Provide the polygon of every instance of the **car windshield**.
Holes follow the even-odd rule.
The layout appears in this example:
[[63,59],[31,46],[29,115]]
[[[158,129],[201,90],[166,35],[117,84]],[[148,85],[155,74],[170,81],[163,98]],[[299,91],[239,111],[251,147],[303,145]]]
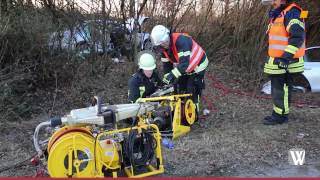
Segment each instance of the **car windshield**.
[[308,62],[320,62],[320,46],[316,47],[312,47],[310,48],[306,51],[306,55],[305,60]]

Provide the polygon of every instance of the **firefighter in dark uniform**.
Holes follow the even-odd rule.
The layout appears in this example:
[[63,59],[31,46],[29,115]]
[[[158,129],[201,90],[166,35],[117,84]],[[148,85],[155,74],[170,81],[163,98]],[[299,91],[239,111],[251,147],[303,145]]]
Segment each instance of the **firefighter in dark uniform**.
[[262,2],[272,4],[273,8],[269,13],[270,19],[270,23],[267,32],[269,36],[269,47],[268,52],[269,58],[265,61],[264,72],[269,75],[271,81],[273,105],[273,111],[271,115],[264,118],[263,124],[268,125],[275,125],[284,123],[288,121],[289,107],[290,103],[293,79],[304,71],[304,65],[305,41],[306,37],[305,32],[305,24],[303,18],[304,11],[296,4],[290,0],[262,0]]
[[143,53],[139,58],[139,70],[129,79],[128,86],[129,87],[128,94],[128,100],[130,103],[134,103],[141,102],[141,98],[145,98],[145,97],[149,96],[157,90],[162,84],[161,80],[158,75],[155,71],[156,66],[155,59],[153,55],[149,53]]
[[208,60],[205,52],[202,47],[198,45],[198,43],[194,41],[192,37],[185,33],[171,33],[165,26],[161,25],[157,25],[152,29],[151,36],[151,40],[154,47],[159,47],[161,52],[161,60],[163,63],[163,69],[165,74],[162,81],[166,84],[171,84],[176,80],[177,93],[190,93],[193,95],[192,98],[197,107],[198,112],[199,110],[199,104],[202,91],[204,88],[204,79],[205,71],[208,65]]

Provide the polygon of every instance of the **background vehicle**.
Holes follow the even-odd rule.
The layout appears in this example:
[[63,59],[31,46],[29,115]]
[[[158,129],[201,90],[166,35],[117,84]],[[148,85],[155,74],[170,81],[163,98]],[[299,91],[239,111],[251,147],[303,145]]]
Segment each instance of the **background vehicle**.
[[[69,29],[65,29],[59,32],[55,32],[50,35],[49,41],[49,45],[51,49],[61,49],[69,51],[75,51],[81,54],[89,53],[92,51],[99,54],[108,53],[114,53],[116,57],[124,54],[129,51],[130,51],[133,38],[134,19],[130,18],[125,21],[125,27],[122,22],[115,20],[107,20],[105,30],[103,34],[104,25],[102,20],[87,20],[74,26]],[[138,45],[138,50],[142,50],[151,49],[152,47],[150,38],[150,34],[142,31],[142,25],[150,18],[142,16],[138,21],[138,31],[136,40]],[[103,42],[104,40],[105,50],[103,48]]]
[[311,92],[320,92],[320,46],[314,46],[316,47],[311,47],[307,48],[305,58],[305,70],[303,74],[304,78],[306,79]]
[[[304,65],[305,69],[301,76],[296,79],[295,80],[294,85],[294,89],[298,91],[302,91],[304,92],[308,91],[315,92],[320,92],[320,46],[316,46],[314,47],[310,47],[306,49],[305,58],[304,56],[305,61]],[[269,80],[268,82],[264,84],[262,90],[260,90],[266,94],[271,94],[271,83]]]

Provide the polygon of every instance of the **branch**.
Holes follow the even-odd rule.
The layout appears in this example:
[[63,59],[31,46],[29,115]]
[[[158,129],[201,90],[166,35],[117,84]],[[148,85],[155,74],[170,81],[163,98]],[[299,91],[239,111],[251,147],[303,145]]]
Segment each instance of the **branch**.
[[140,8],[140,9],[137,14],[137,17],[139,17],[143,10],[147,2],[147,0],[144,0]]

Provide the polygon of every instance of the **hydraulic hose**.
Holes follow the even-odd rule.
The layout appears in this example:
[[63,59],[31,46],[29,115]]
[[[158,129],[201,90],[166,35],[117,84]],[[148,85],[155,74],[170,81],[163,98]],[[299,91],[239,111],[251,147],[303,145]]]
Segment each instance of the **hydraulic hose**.
[[40,146],[39,141],[39,132],[41,128],[46,127],[51,125],[51,122],[49,121],[45,121],[47,122],[43,122],[39,124],[36,128],[34,132],[33,139],[34,146],[37,152],[38,157],[40,157],[43,153],[43,152]]
[[[135,130],[130,131],[130,132],[124,148],[125,153],[129,159],[131,164],[134,166],[139,166],[146,165],[147,163],[154,155],[155,144],[153,135],[145,131],[143,131],[139,136],[139,133]],[[137,153],[141,153],[141,157],[138,157],[134,155]]]

